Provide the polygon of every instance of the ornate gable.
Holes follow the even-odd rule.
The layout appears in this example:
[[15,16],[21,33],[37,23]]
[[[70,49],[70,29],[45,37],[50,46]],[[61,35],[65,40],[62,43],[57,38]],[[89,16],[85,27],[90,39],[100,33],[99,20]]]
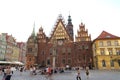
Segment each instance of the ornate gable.
[[91,35],[88,35],[88,30],[85,30],[85,26],[82,22],[79,27],[79,31],[77,31],[77,35],[79,35],[74,38],[76,38],[76,42],[85,41],[91,41]]
[[44,32],[43,33],[43,29],[44,28],[40,27],[39,32],[37,34],[37,39],[39,43],[42,42],[46,42],[46,36]]
[[59,15],[58,19],[56,23],[55,27],[50,39],[50,42],[53,43],[56,41],[61,40],[65,41],[66,40],[70,42],[72,41],[72,40],[65,27],[64,21],[62,17],[62,15]]

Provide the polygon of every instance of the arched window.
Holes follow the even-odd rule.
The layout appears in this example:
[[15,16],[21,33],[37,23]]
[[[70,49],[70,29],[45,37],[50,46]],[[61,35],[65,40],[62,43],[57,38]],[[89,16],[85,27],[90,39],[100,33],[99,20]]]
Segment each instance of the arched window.
[[106,67],[106,63],[105,60],[102,60],[102,66],[105,67]]

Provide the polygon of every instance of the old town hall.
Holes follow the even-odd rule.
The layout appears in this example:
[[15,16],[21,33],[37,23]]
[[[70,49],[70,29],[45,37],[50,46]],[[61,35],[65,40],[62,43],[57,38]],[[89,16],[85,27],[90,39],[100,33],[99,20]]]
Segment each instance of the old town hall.
[[46,67],[49,66],[62,67],[67,67],[65,66],[74,67],[83,67],[88,66],[90,68],[94,67],[93,66],[92,49],[91,44],[92,46],[91,35],[88,35],[88,31],[89,30],[85,29],[85,24],[84,24],[81,22],[79,26],[78,25],[79,29],[77,32],[77,35],[74,36],[74,25],[72,24],[72,20],[70,15],[68,16],[68,20],[66,25],[65,23],[62,15],[60,14],[57,19],[54,27],[50,37],[47,37],[45,33],[44,34],[44,30],[41,26],[39,29],[37,35],[35,33],[34,28],[32,33],[28,39],[27,43],[26,64],[26,65],[29,70],[30,66],[37,65],[42,67],[42,66]]

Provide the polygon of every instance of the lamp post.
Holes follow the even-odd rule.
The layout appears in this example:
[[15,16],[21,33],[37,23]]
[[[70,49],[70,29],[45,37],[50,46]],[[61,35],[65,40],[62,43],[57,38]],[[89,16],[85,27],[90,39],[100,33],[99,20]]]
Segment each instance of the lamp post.
[[55,63],[56,57],[56,47],[54,47],[53,50],[53,65],[52,63],[53,68],[53,72],[54,74],[55,66],[56,61]]
[[53,48],[52,52],[53,64],[52,62],[53,74],[56,66],[56,64],[55,66],[56,60],[56,45],[57,47],[56,42],[57,42],[55,38],[53,40]]

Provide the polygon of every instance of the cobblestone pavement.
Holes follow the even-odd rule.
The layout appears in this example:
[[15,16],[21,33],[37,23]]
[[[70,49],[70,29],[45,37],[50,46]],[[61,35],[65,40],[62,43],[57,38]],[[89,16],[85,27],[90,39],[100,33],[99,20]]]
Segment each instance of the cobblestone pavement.
[[[90,70],[90,74],[88,79],[87,78],[85,74],[85,71],[83,70],[81,70],[81,79],[83,80],[120,80],[120,71],[112,70],[106,71],[108,70]],[[48,80],[50,79],[46,78],[46,76],[38,74],[37,75],[33,75],[31,76],[29,71],[23,72],[21,75],[19,71],[14,71],[14,73],[11,78],[11,80]],[[76,71],[66,71],[63,73],[57,73],[52,75],[52,80],[76,80]],[[3,75],[0,75],[0,80],[2,80]]]

